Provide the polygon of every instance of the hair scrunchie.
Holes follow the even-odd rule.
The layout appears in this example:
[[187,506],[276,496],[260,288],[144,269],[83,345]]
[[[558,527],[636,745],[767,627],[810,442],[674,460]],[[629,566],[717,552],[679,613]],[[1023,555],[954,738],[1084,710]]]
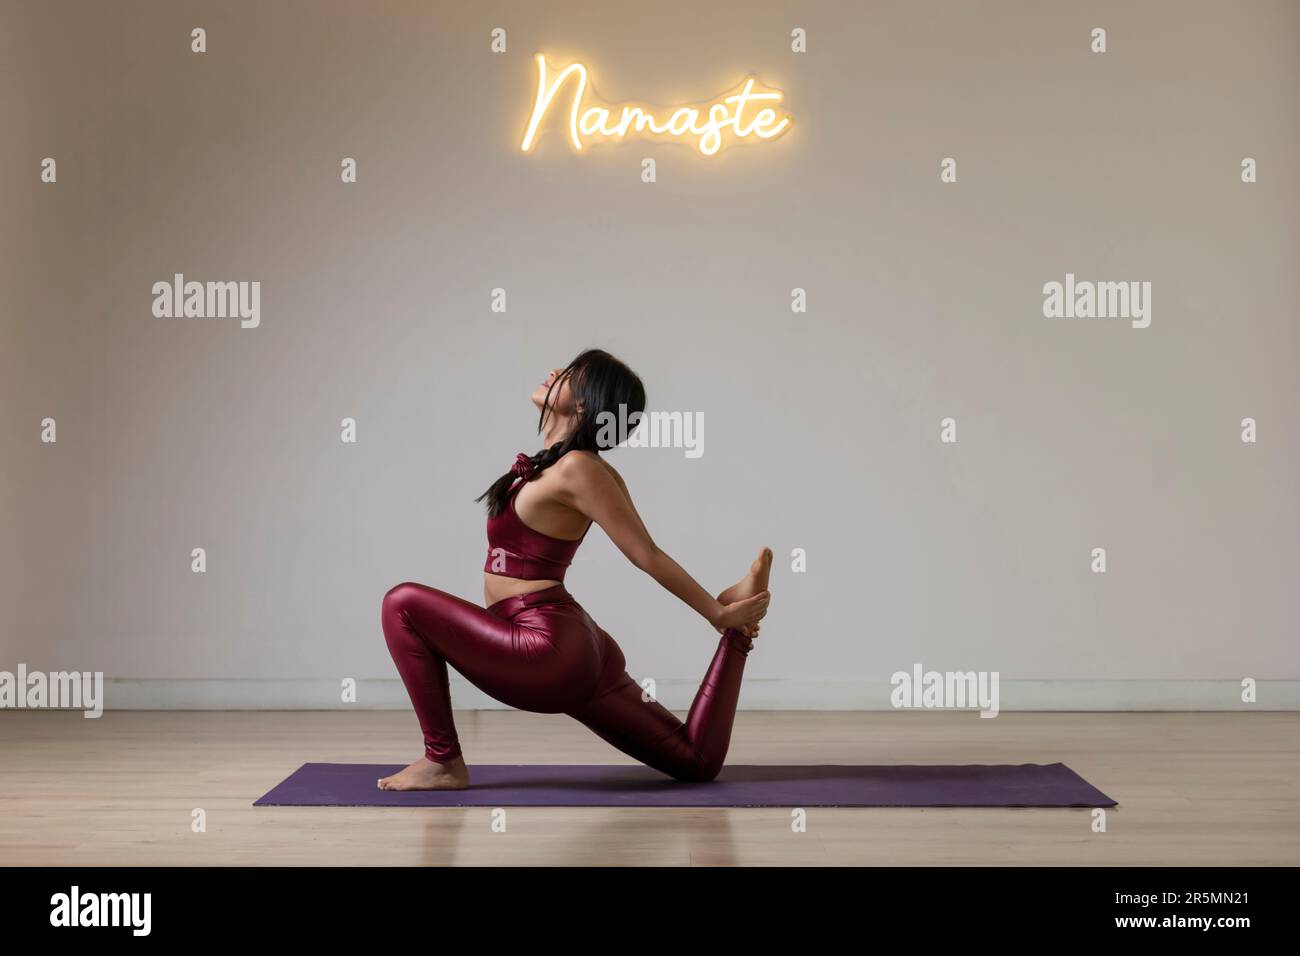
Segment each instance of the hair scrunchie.
[[536,471],[536,466],[531,458],[523,453],[519,453],[511,470],[514,474],[530,481]]

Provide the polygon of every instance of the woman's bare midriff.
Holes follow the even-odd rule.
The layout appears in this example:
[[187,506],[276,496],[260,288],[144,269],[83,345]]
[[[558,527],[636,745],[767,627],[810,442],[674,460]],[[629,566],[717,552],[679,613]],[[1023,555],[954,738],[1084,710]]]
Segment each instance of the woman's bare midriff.
[[484,592],[485,608],[506,598],[534,592],[558,585],[563,582],[548,579],[540,580],[520,579],[484,572]]

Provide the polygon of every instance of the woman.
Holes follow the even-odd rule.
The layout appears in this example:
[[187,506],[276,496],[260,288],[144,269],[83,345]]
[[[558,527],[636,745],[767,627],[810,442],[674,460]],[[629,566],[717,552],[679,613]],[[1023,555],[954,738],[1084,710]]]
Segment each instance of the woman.
[[[425,755],[398,773],[377,781],[381,790],[462,789],[470,784],[452,716],[447,663],[491,696],[515,708],[542,713],[568,713],[624,753],[681,781],[707,781],[717,776],[727,752],[745,660],[769,603],[767,585],[773,553],[764,547],[746,576],[714,598],[654,543],[638,515],[620,475],[598,455],[628,436],[609,433],[608,422],[636,421],[646,408],[643,383],[628,367],[605,351],[585,350],[566,368],[553,370],[532,395],[545,448],[533,456],[518,454],[515,465],[476,500],[487,499],[489,547],[484,571],[485,608],[433,588],[410,582],[395,586],[383,598],[382,623],[388,647],[414,706],[424,737]],[[592,620],[562,585],[564,571],[594,521],[631,562],[700,614],[723,636],[685,723],[655,701],[628,675],[623,653],[615,641]]]

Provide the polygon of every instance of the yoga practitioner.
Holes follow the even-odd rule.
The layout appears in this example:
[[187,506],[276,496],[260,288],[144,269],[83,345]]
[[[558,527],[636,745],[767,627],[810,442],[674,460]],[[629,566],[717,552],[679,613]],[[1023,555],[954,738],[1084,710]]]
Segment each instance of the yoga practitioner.
[[[586,350],[564,369],[554,369],[532,394],[545,447],[533,456],[518,454],[514,466],[476,500],[487,500],[488,551],[484,569],[485,608],[431,587],[409,582],[394,586],[384,597],[381,615],[386,642],[413,704],[424,738],[424,756],[401,771],[377,781],[381,790],[464,789],[470,782],[453,720],[447,664],[494,698],[520,710],[571,715],[620,751],[680,781],[708,781],[717,776],[728,750],[744,665],[769,604],[768,580],[773,552],[763,547],[746,576],[714,598],[654,543],[636,511],[621,476],[598,455],[627,436],[610,437],[601,423],[641,416],[646,405],[643,384],[631,369],[605,351]],[[564,573],[592,523],[598,524],[631,562],[704,617],[722,636],[684,724],[630,678],[620,646],[583,609],[562,585]]]

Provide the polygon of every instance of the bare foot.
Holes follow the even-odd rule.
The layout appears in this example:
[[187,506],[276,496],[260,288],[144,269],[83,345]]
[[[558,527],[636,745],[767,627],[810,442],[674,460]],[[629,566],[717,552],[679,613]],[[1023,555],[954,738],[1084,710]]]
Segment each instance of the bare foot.
[[[726,589],[718,595],[717,600],[725,606],[751,597],[767,590],[773,556],[771,549],[763,547],[752,564],[748,573],[739,581]],[[742,633],[751,638],[757,636],[761,625],[755,624],[747,628],[742,628]]]
[[764,547],[754,561],[748,573],[739,581],[726,589],[716,597],[720,604],[727,605],[748,598],[768,589],[768,583],[773,557],[772,549]]
[[445,764],[440,764],[423,757],[396,774],[377,780],[378,789],[389,790],[455,790],[468,788],[469,782],[469,773],[462,757],[457,757]]

